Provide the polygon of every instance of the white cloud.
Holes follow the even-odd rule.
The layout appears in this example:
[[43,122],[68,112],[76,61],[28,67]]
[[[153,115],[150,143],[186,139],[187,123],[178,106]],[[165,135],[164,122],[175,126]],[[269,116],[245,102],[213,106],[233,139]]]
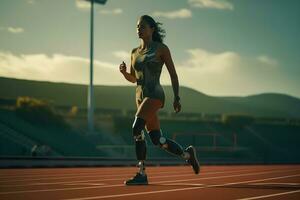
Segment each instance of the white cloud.
[[224,10],[232,10],[234,9],[234,5],[227,0],[188,0],[188,3],[193,7],[204,8],[208,8]]
[[115,8],[117,9],[109,10],[100,10],[99,12],[100,14],[109,15],[118,15],[123,13],[123,10],[119,8]]
[[19,27],[8,27],[8,31],[12,33],[20,33],[24,32],[24,29]]
[[209,52],[203,49],[188,49],[187,51],[190,57],[184,62],[180,65],[182,66],[186,68],[186,67],[193,68],[198,68],[200,71],[207,72],[221,73],[236,65],[239,61],[240,57],[237,53],[228,51],[229,52],[223,52],[218,54],[216,53]]
[[[188,56],[184,61],[175,63],[176,70],[179,78],[180,85],[187,86],[210,95],[222,96],[235,95],[239,96],[273,91],[285,91],[288,87],[289,81],[283,76],[279,68],[271,68],[265,63],[258,61],[256,57],[245,57],[236,52],[228,51],[217,53],[208,51],[204,49],[199,48],[195,49],[190,49],[186,50]],[[165,85],[170,85],[171,83],[168,71],[164,67],[161,78],[161,83]]]
[[119,50],[121,51],[117,51],[113,52],[113,55],[118,58],[122,60],[126,61],[130,60],[130,52],[125,51],[123,50]]
[[[180,85],[190,87],[210,95],[246,95],[265,92],[276,92],[285,91],[289,88],[291,83],[283,74],[280,68],[269,67],[269,65],[260,61],[255,57],[246,58],[236,52],[228,51],[217,53],[198,48],[199,49],[187,49],[187,60],[175,64],[176,69],[179,79]],[[16,55],[9,52],[0,51],[0,76],[34,80],[40,80],[58,82],[64,82],[85,84],[89,84],[89,59],[81,57],[56,54],[49,56],[45,54],[26,54]],[[125,80],[119,71],[119,63],[114,63],[94,60],[94,80],[95,84],[108,85],[133,85]],[[163,67],[161,78],[161,83],[167,85],[171,85],[170,77],[166,67]],[[131,54],[125,51],[117,51],[112,53],[117,57],[127,57]]]
[[3,31],[7,31],[14,34],[18,34],[24,32],[24,29],[20,27],[0,27],[0,30]]
[[[91,7],[91,3],[90,1],[82,0],[76,0],[76,7],[81,10],[85,11],[89,11]],[[115,8],[117,9],[109,10],[102,10],[98,12],[101,14],[105,14],[109,15],[107,14],[115,15],[122,14],[123,10],[119,8]],[[95,8],[97,8],[95,3],[94,9]]]
[[35,0],[27,0],[26,2],[29,4],[34,4],[35,2]]
[[264,64],[266,64],[270,66],[277,66],[278,64],[278,62],[276,60],[269,57],[265,55],[260,55],[262,56],[256,57],[258,58],[256,59]]
[[[55,54],[51,56],[44,54],[27,54],[15,55],[9,52],[0,52],[0,76],[34,80],[43,80],[57,82],[63,82],[87,84],[89,83],[89,59],[80,57],[63,55],[64,54]],[[120,73],[118,68],[119,64],[94,60],[94,80],[95,84],[114,85],[120,85],[129,84],[129,82],[126,82],[123,77]]]
[[89,10],[90,9],[91,3],[87,1],[83,0],[76,0],[76,7],[82,10]]
[[165,17],[170,19],[181,18],[190,18],[192,15],[191,11],[188,9],[180,9],[180,10],[165,12],[157,11],[153,12],[153,14],[151,15],[158,17]]

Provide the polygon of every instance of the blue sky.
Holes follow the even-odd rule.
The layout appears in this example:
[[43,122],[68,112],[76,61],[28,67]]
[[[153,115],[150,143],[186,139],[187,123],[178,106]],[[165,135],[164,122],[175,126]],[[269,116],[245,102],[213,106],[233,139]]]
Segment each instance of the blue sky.
[[[271,92],[282,93],[300,97],[299,84],[300,64],[300,1],[295,0],[146,0],[108,0],[105,6],[97,5],[95,11],[95,84],[110,85],[129,85],[118,71],[118,66],[124,60],[129,67],[130,50],[140,44],[135,29],[138,17],[144,14],[149,14],[156,20],[163,23],[163,27],[167,33],[165,42],[170,48],[179,78],[180,84],[214,96],[243,96],[260,93]],[[26,79],[87,84],[89,79],[89,4],[82,0],[0,0],[0,76]],[[170,85],[171,83],[167,70],[164,68],[161,78],[162,85]]]

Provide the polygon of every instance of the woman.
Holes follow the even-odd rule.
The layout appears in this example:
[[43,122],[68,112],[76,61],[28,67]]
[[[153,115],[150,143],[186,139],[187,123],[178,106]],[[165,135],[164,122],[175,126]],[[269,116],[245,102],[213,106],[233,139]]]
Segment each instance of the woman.
[[133,49],[131,53],[131,60],[130,73],[127,72],[125,63],[120,64],[120,71],[129,82],[137,83],[136,92],[136,98],[137,112],[132,127],[132,131],[135,142],[136,155],[139,162],[139,172],[132,178],[124,182],[127,185],[144,185],[148,184],[147,176],[145,172],[146,146],[143,129],[145,128],[150,137],[153,144],[161,148],[186,160],[192,167],[196,175],[199,173],[199,165],[194,147],[190,146],[184,150],[179,144],[172,140],[164,137],[161,131],[157,112],[159,109],[164,107],[165,99],[164,91],[159,82],[162,66],[165,64],[170,75],[174,94],[174,99],[173,106],[176,113],[180,112],[181,108],[179,93],[179,86],[177,74],[172,60],[170,52],[167,46],[163,44],[164,30],[160,28],[161,23],[156,23],[153,18],[147,15],[142,15],[137,22],[137,33],[141,42],[139,47]]

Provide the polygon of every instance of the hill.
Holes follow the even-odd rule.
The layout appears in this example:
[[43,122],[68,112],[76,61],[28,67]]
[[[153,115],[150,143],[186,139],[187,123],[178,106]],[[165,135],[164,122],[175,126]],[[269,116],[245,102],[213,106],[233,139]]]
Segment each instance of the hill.
[[[207,113],[211,114],[226,113],[244,113],[262,117],[279,117],[300,118],[300,99],[298,98],[283,94],[267,93],[241,97],[222,97],[210,96],[187,87],[180,87],[180,92],[182,107],[182,113]],[[80,108],[86,108],[87,102],[87,95],[88,89],[87,85],[49,82],[41,81],[22,80],[18,79],[0,77],[0,99],[15,99],[19,96],[29,96],[46,100],[58,106],[77,106]],[[102,109],[119,109],[136,110],[135,99],[135,86],[109,86],[95,85],[95,107]],[[163,86],[166,94],[166,103],[163,111],[172,112],[172,104],[173,94],[171,86]]]

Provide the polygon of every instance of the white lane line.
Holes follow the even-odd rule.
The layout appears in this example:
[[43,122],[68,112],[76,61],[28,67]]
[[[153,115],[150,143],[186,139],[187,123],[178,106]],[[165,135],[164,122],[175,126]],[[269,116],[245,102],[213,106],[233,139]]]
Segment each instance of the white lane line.
[[178,182],[180,183],[173,183],[161,184],[159,185],[170,186],[204,186],[208,184],[194,183],[182,183]]
[[[26,175],[21,174],[21,175],[17,176],[19,175],[11,176],[1,176],[0,174],[0,181],[5,181],[5,179],[10,179],[14,178],[12,179],[19,178],[38,178],[47,177],[45,178],[50,177],[57,177],[57,174],[50,174],[46,175],[48,174],[31,175]],[[58,173],[66,177],[70,176],[87,175],[101,175],[106,176],[111,174],[105,174],[97,172],[93,173],[94,172],[86,173],[70,173],[66,174],[62,172],[60,172]],[[129,169],[127,172],[130,171]],[[123,172],[118,172],[121,173]],[[134,171],[133,169],[132,171]],[[118,173],[117,171],[116,173]]]
[[[84,181],[69,181],[50,183],[39,183],[25,184],[27,183],[20,185],[6,185],[0,186],[0,188],[9,187],[21,186],[24,187],[24,186],[41,185],[63,184],[76,183],[84,183],[96,181],[100,181],[99,180],[103,182],[103,181],[114,180],[124,180],[129,177],[122,177],[124,178],[112,179],[91,179]],[[238,173],[242,172],[253,171],[253,170],[250,169],[246,170],[241,170],[231,171],[227,171],[221,172],[223,171],[217,172],[209,172],[202,174],[205,175],[219,174],[230,173]],[[173,177],[190,176],[195,176],[195,174],[188,173],[190,174],[171,175],[165,176],[152,176],[152,173],[151,176],[148,178],[151,179],[161,178],[168,177]],[[123,186],[123,184],[118,184],[115,186]],[[114,186],[116,185],[112,185],[110,186]],[[201,177],[204,178],[206,177]],[[130,175],[132,175],[131,173]]]
[[126,193],[114,195],[95,196],[89,197],[76,198],[66,199],[62,199],[65,200],[88,200],[97,199],[112,198],[128,196],[133,196],[140,195],[151,194],[155,193],[155,194],[159,193],[174,192],[180,191],[193,190],[209,188],[216,187],[222,187],[226,186],[239,184],[252,182],[256,182],[261,181],[278,179],[291,177],[300,176],[300,174],[296,174],[296,175],[283,176],[279,177],[269,178],[263,179],[259,179],[247,181],[235,182],[223,184],[209,185],[197,187],[191,187],[175,189],[163,190],[158,190],[145,192],[131,193]]
[[293,190],[295,191],[290,191],[286,192],[278,193],[267,195],[258,196],[246,198],[238,199],[236,200],[250,200],[259,199],[272,197],[277,196],[285,195],[289,194],[298,193],[300,192],[300,190]]
[[[263,174],[277,173],[282,172],[299,171],[299,169],[295,170],[296,169],[293,169],[289,170],[281,171],[283,170],[277,170],[261,172],[250,173],[234,175],[218,176],[212,177],[208,177],[189,179],[173,180],[167,181],[163,181],[153,182],[152,184],[170,183],[190,181],[193,180],[204,180],[211,179],[228,178],[244,176],[258,175]],[[88,189],[103,188],[120,187],[125,185],[123,184],[117,184],[113,185],[95,186],[88,187],[84,187],[66,188],[46,189],[34,190],[30,190],[14,191],[4,192],[0,192],[0,194],[10,194],[25,193],[42,192],[57,191],[76,190]]]
[[269,183],[271,182],[267,182],[265,183],[260,183],[250,184],[253,185],[259,185],[257,186],[264,185],[278,185],[281,186],[279,185],[292,186],[300,186],[300,183],[289,183],[275,182]]
[[[0,173],[0,179],[3,178],[16,178],[21,176],[32,177],[38,176],[39,178],[41,175],[46,176],[56,176],[58,172],[59,173],[66,175],[73,174],[77,175],[78,174],[90,174],[99,173],[99,169],[92,168],[88,169],[87,169],[84,167],[80,168],[82,169],[78,168],[69,168],[70,169],[62,168],[52,168],[48,171],[47,169],[42,169],[45,171],[37,171],[41,169],[34,169],[35,171],[31,173],[26,173],[20,172],[17,168],[16,171],[22,174],[18,175],[14,174],[6,174],[9,173],[13,173],[10,171],[14,171],[16,169],[9,169],[8,173],[3,171],[5,170],[1,170]],[[109,167],[113,169],[115,169],[113,170],[120,173],[124,172],[128,172],[130,170],[134,170],[134,168],[132,167],[120,168],[116,169],[115,167]],[[65,173],[66,171],[68,172],[70,171],[74,171],[74,173]],[[46,173],[44,172],[54,171],[51,173]],[[108,167],[104,167],[104,170],[106,170]],[[28,170],[26,169],[22,169],[23,171]],[[103,171],[105,172],[109,172],[109,171]],[[32,170],[33,169],[27,169],[30,170]],[[78,173],[75,172],[78,171]]]
[[[58,174],[59,177],[40,178],[26,179],[3,180],[0,181],[0,183],[18,182],[27,181],[32,181],[49,180],[63,179],[72,178],[83,178],[94,177],[98,177],[98,175],[80,176],[74,176],[66,177],[63,175]],[[99,178],[106,177],[121,177],[125,175],[127,175],[129,176],[137,172],[135,171],[131,172],[133,173],[123,174],[115,174],[99,175]],[[151,173],[154,174],[170,174],[170,172],[154,172],[156,173]],[[186,171],[187,173],[189,172],[187,171]],[[171,174],[173,173],[172,171]]]
[[[4,176],[0,174],[0,183],[7,182],[24,181],[44,180],[53,179],[62,179],[62,177],[71,178],[84,177],[88,177],[99,176],[97,175],[104,177],[116,176],[120,176],[121,175],[103,174],[102,174],[98,172],[87,172],[85,173],[80,173],[60,174],[60,177],[56,177],[59,175],[55,174],[48,174],[50,175],[44,174],[35,174],[32,176],[28,174],[25,174],[25,176],[20,176],[16,175],[10,176]],[[151,172],[151,174],[171,173],[168,171],[169,172],[164,172],[158,171],[160,172]],[[124,169],[124,172],[129,173],[131,169]],[[249,170],[245,167],[241,167],[243,168],[238,170]],[[27,178],[29,177],[31,179],[15,179],[16,178]],[[284,169],[289,169],[289,167],[284,167],[286,168],[280,168],[281,170]],[[10,178],[14,178],[14,179],[13,181],[11,180],[5,180]],[[181,168],[183,169],[189,167],[188,165]],[[116,173],[120,173],[121,170],[117,170],[119,171],[113,172]],[[135,169],[134,170],[133,168],[132,173],[135,173]],[[77,176],[79,175],[87,175],[85,176]],[[211,170],[207,172],[214,172]],[[189,172],[189,170],[186,170],[186,172]],[[229,170],[224,170],[227,171],[231,171]],[[34,178],[37,177],[38,179]]]
[[103,183],[84,183],[80,184],[74,183],[70,183],[68,184],[64,184],[67,185],[89,185],[87,186],[92,185],[93,186],[94,184],[94,186],[107,185]]
[[[99,181],[99,180],[103,181],[107,181],[122,180],[125,178],[128,178],[125,176],[132,176],[132,175],[137,172],[133,172],[135,173],[126,174],[116,175],[113,176],[121,177],[123,178],[118,178],[102,179],[102,177],[100,177],[96,179],[91,179],[83,181],[82,180],[78,181],[68,181],[54,182],[48,183],[50,182],[43,182],[33,183],[27,184],[27,183],[16,185],[17,184],[6,185],[8,184],[2,185],[0,187],[13,187],[20,186],[37,185],[51,185],[60,184],[77,183],[81,183],[95,181]],[[174,175],[172,174],[160,176],[155,176],[151,178],[168,177],[186,176],[193,175],[195,174],[188,173],[186,174]],[[161,172],[163,173],[157,173],[154,175],[165,174],[165,173]],[[81,177],[77,177],[75,178],[79,178]],[[95,177],[94,175],[93,177]]]
[[[97,181],[101,180],[102,181],[122,180],[128,178],[123,176],[132,175],[133,175],[133,173],[131,174],[127,174],[117,175],[123,178],[107,179],[103,179],[99,178],[95,179],[91,179],[82,181],[71,181],[53,182],[50,183],[48,182],[30,183],[28,185],[27,183],[16,185],[18,184],[14,184],[8,185],[9,184],[1,185],[0,188],[6,187],[18,187],[34,185],[53,185],[60,184],[77,183],[81,183]],[[211,172],[204,173],[205,175],[214,174],[233,173],[244,172],[249,171],[253,171],[253,169],[245,169],[243,170],[229,171]],[[171,177],[190,176],[195,176],[195,174],[192,174],[190,171],[188,174],[184,174],[176,175],[158,176],[151,176],[154,174],[150,174],[152,175],[148,178],[158,178]],[[160,173],[157,173],[153,175],[157,175]]]
[[[16,178],[32,178],[53,177],[57,177],[57,174],[35,174],[33,175],[27,174],[13,175],[9,176],[9,175],[4,176],[0,174],[0,182],[5,181],[7,181],[4,179]],[[107,176],[111,176],[111,172],[104,174],[100,172],[96,172],[97,171],[93,172],[89,172],[73,173],[66,173],[68,174],[61,172],[57,172],[63,176],[70,176],[87,175],[92,175]],[[132,171],[133,174],[135,172],[135,168],[131,168],[133,169],[125,169],[121,171],[122,170],[114,170],[114,172],[118,174],[126,172],[127,173],[131,171]],[[152,172],[155,173],[163,173],[160,171],[158,172]],[[162,172],[165,173],[169,173],[167,172]],[[24,180],[28,180],[28,179],[26,179]],[[19,179],[21,180],[23,179]],[[30,180],[32,179],[29,179]]]
[[[158,183],[166,183],[183,182],[189,181],[206,180],[222,178],[228,178],[237,177],[246,176],[257,175],[275,173],[296,171],[300,171],[300,169],[295,170],[295,169],[292,170],[282,171],[276,170],[278,171],[272,171],[258,172],[242,174],[234,175],[217,176],[213,177],[209,177],[197,178],[190,179],[174,180],[165,181],[155,182]],[[154,181],[153,185],[155,183]],[[300,175],[295,175],[298,176]]]

